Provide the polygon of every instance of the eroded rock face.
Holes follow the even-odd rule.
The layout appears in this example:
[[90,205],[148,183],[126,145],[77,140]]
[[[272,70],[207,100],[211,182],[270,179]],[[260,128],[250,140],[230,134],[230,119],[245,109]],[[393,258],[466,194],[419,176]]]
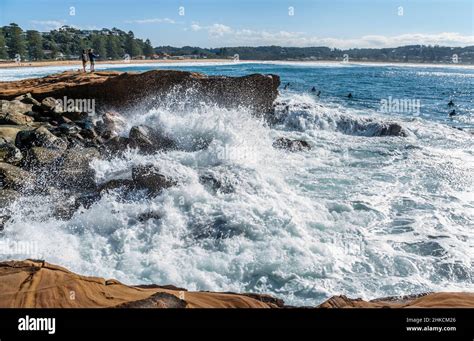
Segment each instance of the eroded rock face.
[[[277,75],[266,75],[256,74],[240,77],[208,76],[198,73],[168,70],[154,70],[142,73],[98,72],[91,74],[85,74],[81,72],[66,72],[41,78],[10,82],[0,82],[0,99],[12,99],[27,92],[31,93],[37,100],[43,101],[46,97],[76,99],[95,99],[97,108],[122,108],[139,104],[145,108],[158,105],[173,93],[177,102],[201,103],[200,102],[216,104],[226,107],[245,106],[262,115],[273,112],[273,103],[277,96],[280,80]],[[49,110],[54,103],[50,103]]]
[[[136,286],[126,285],[114,280],[107,280],[97,277],[87,277],[73,273],[62,267],[38,260],[27,260],[23,261],[16,261],[0,262],[0,293],[0,308],[104,308],[108,307],[125,308],[261,308],[274,308],[273,304],[244,295],[229,293],[195,292],[187,291],[171,286]],[[76,295],[74,300],[69,299],[69,295],[64,295],[65,288],[69,291],[73,289]],[[41,290],[46,286],[50,290]]]

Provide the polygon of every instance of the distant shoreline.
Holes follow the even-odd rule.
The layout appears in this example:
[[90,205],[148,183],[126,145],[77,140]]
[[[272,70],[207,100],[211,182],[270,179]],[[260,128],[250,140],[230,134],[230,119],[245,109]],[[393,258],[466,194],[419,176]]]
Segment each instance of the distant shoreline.
[[[130,60],[128,63],[123,60],[118,60],[96,61],[94,65],[109,64],[121,64],[125,65],[130,64],[150,64],[159,63],[168,64],[191,63],[195,62],[197,63],[201,63],[228,62],[232,62],[232,60],[222,59],[182,59],[178,60]],[[80,69],[82,69],[82,62],[79,60],[61,60],[59,61],[38,61],[17,63],[13,62],[4,63],[0,63],[0,68],[17,68],[34,67],[57,66],[76,66]],[[89,62],[87,65],[87,69],[89,69]]]
[[[353,61],[345,62],[334,60],[316,60],[312,61],[286,60],[241,60],[238,62],[245,63],[278,64],[289,64],[312,65],[325,64],[356,65],[379,66],[388,65],[414,67],[451,67],[474,68],[473,64],[422,63],[389,62],[381,61]],[[231,59],[168,59],[166,60],[161,59],[157,60],[130,60],[128,63],[123,60],[118,60],[96,61],[96,66],[105,65],[131,65],[135,66],[138,64],[176,64],[197,63],[207,64],[220,63],[231,64],[235,61]],[[0,63],[0,69],[26,68],[31,67],[36,67],[38,68],[52,66],[77,66],[78,70],[82,70],[82,65],[81,61],[75,60],[64,60],[60,61],[41,61],[25,62],[18,64],[14,62]],[[86,68],[89,69],[89,63]]]

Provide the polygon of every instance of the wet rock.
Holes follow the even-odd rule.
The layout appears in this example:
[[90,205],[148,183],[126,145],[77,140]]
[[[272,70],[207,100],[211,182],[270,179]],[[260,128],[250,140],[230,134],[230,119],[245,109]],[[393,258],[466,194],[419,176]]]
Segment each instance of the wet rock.
[[61,116],[75,122],[75,121],[79,121],[87,119],[89,115],[88,114],[88,113],[81,111],[77,109],[73,109],[75,110],[70,110],[63,112]]
[[45,97],[41,102],[41,103],[40,107],[42,111],[46,113],[50,113],[54,115],[62,114],[63,113],[63,109],[60,101],[52,97]]
[[33,118],[27,115],[32,109],[32,105],[23,103],[18,100],[8,101],[0,100],[0,124],[24,125],[32,122]]
[[0,138],[7,142],[15,144],[16,139],[17,135],[20,131],[27,130],[31,130],[35,128],[27,126],[7,125],[0,125]]
[[132,148],[137,148],[144,152],[148,153],[152,153],[156,151],[163,150],[167,150],[176,148],[176,145],[174,141],[158,130],[147,126],[142,125],[140,126],[135,126],[131,128],[129,136],[129,143]]
[[116,154],[125,151],[129,146],[129,139],[121,136],[115,136],[107,141],[103,144],[104,148],[103,147],[104,152],[112,154]]
[[17,191],[10,189],[0,189],[0,208],[4,208],[11,204],[13,201],[19,197],[19,193]]
[[164,216],[158,212],[154,211],[149,211],[151,212],[147,212],[139,214],[137,218],[140,222],[145,222],[151,219],[155,219],[158,220],[162,218]]
[[60,150],[41,147],[31,147],[27,152],[26,163],[30,168],[35,167],[43,167],[52,165],[57,164],[62,155],[64,151]]
[[2,138],[0,138],[0,162],[4,162],[12,164],[16,164],[20,162],[22,160],[23,156],[20,150],[13,144],[6,141]]
[[136,187],[140,189],[147,189],[154,193],[158,192],[163,189],[174,186],[178,183],[172,179],[167,178],[167,177],[160,173],[159,169],[152,165],[147,165],[143,166],[132,167],[132,178]]
[[209,172],[204,174],[200,175],[199,179],[200,183],[210,188],[214,192],[218,192],[226,194],[233,193],[235,189],[236,180],[232,178],[226,176],[222,174],[216,174]]
[[15,98],[14,99],[26,104],[30,104],[35,106],[39,106],[42,104],[35,99],[34,99],[30,92],[26,94],[22,95],[21,95]]
[[62,198],[55,206],[52,213],[57,219],[66,220],[70,220],[77,211],[82,207],[88,209],[96,202],[101,199],[99,193],[95,192],[87,192]]
[[11,216],[7,214],[0,214],[0,231],[3,231],[6,223],[11,219]]
[[98,191],[100,192],[114,190],[119,188],[123,188],[127,190],[131,190],[135,188],[135,184],[133,180],[129,179],[112,179],[100,185]]
[[19,190],[30,187],[34,182],[34,175],[18,167],[6,163],[0,162],[0,188],[4,189],[8,189]]
[[57,171],[56,178],[57,184],[64,186],[70,189],[75,189],[83,191],[94,189],[96,188],[95,177],[95,171],[89,166],[92,159],[101,157],[98,150],[94,148],[74,148],[66,151],[63,155],[61,164]]
[[33,122],[33,118],[30,116],[18,113],[0,113],[0,124],[23,125],[29,124],[29,123]]
[[303,140],[295,140],[282,137],[283,138],[279,138],[272,143],[273,147],[279,149],[283,149],[294,152],[299,151],[307,150],[311,150],[311,147],[308,142],[307,142]]
[[16,137],[16,146],[22,149],[28,149],[34,146],[63,150],[67,149],[67,142],[51,133],[46,127],[43,126],[33,130],[27,130],[19,132]]
[[119,132],[123,131],[125,129],[126,125],[125,119],[118,112],[114,111],[110,111],[102,114],[102,119],[103,123],[101,135],[107,139],[117,136]]
[[[210,103],[230,108],[234,108],[240,106],[247,107],[256,114],[261,115],[273,112],[272,105],[278,95],[278,88],[280,84],[280,78],[276,75],[270,75],[254,74],[241,77],[209,76],[200,73],[170,70],[153,70],[141,73],[108,71],[104,72],[96,72],[92,75],[79,72],[65,72],[35,79],[22,80],[13,82],[2,82],[0,92],[0,99],[10,99],[28,92],[32,92],[38,100],[51,96],[56,98],[81,99],[87,98],[95,101],[95,107],[99,110],[105,108],[124,108],[141,104],[145,110],[161,104],[169,98],[169,93],[175,92],[177,106],[187,102],[200,103]],[[192,89],[191,94],[187,89]]]
[[18,100],[6,101],[8,100],[0,100],[0,113],[5,114],[25,114],[31,111],[32,111],[32,109],[33,105],[29,104],[26,104]]
[[406,131],[403,128],[400,124],[396,123],[390,123],[388,124],[383,126],[380,131],[380,136],[393,136],[406,137],[407,135]]
[[73,124],[64,123],[59,126],[59,131],[64,134],[70,134],[68,135],[78,134],[80,131],[81,133],[81,128]]

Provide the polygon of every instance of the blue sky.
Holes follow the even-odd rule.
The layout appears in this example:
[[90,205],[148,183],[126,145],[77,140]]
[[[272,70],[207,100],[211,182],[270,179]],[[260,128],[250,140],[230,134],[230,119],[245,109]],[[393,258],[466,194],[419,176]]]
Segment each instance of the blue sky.
[[[187,45],[209,47],[246,45],[251,46],[266,45],[351,47],[389,47],[418,43],[454,46],[474,45],[474,0],[242,0],[45,0],[0,0],[0,26],[14,21],[25,29],[49,30],[65,24],[87,29],[110,28],[114,26],[127,31],[132,29],[139,38],[150,38],[154,46],[167,45],[180,46]],[[180,15],[180,7],[184,8],[184,15]]]

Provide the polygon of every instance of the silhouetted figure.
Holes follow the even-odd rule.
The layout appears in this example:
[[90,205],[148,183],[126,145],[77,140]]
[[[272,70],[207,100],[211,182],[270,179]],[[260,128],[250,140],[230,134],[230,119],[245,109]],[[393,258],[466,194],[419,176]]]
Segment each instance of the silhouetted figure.
[[349,93],[347,97],[350,99],[354,98],[353,97],[352,93]]
[[86,50],[84,49],[82,52],[81,58],[83,67],[83,71],[86,72],[86,67],[88,59],[88,55]]
[[289,81],[284,87],[284,90],[288,89],[288,88],[290,85]]
[[90,64],[90,71],[93,72],[95,71],[95,59],[99,57],[99,55],[95,55],[93,49],[89,49],[88,52],[88,56]]
[[449,107],[453,107],[455,105],[453,101],[451,99],[448,104]]
[[458,114],[454,111],[456,110],[451,110],[453,111],[449,112],[448,116],[449,114],[449,117],[452,117]]
[[312,87],[311,92],[316,92],[316,88],[314,87]]
[[321,91],[319,90],[317,93],[317,97],[319,97],[321,95]]

